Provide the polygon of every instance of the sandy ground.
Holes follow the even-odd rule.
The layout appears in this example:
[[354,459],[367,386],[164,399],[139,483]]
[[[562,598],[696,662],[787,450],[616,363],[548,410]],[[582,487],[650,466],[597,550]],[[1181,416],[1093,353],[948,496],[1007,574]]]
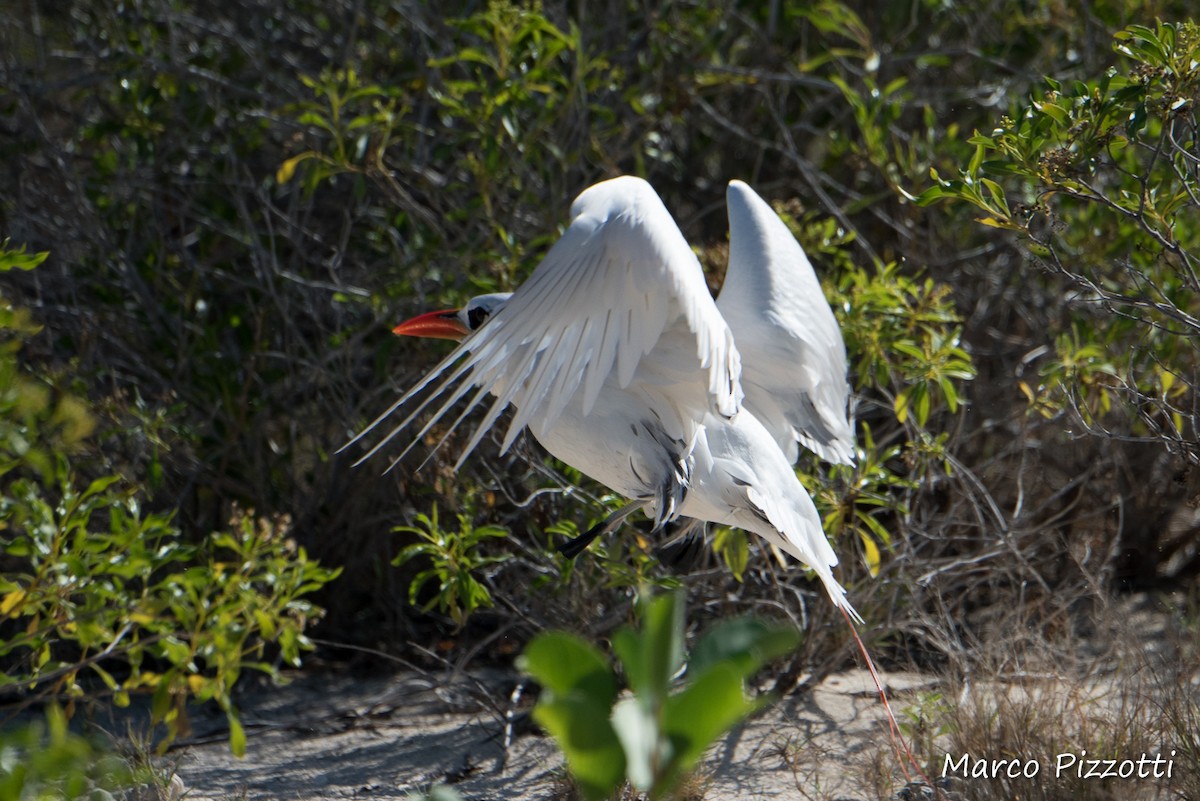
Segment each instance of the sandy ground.
[[[337,674],[299,675],[286,687],[259,690],[240,701],[249,740],[245,758],[237,759],[229,751],[220,717],[196,717],[192,737],[170,753],[189,799],[406,799],[439,783],[453,785],[468,801],[515,801],[563,798],[562,761],[552,741],[519,724],[509,746],[505,750],[505,716],[516,677],[497,673],[465,676],[435,684],[429,678],[411,674],[356,679]],[[811,690],[785,700],[731,732],[710,751],[703,768],[707,799],[859,799],[867,801],[892,797],[899,788],[887,773],[895,771],[880,703],[868,676],[863,671],[834,675]],[[930,682],[913,674],[891,674],[886,678],[895,702]]]

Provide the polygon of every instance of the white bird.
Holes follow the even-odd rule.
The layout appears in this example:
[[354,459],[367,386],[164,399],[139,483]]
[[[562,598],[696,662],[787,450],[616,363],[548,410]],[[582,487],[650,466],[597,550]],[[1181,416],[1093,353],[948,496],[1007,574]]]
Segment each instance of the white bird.
[[709,294],[699,262],[654,190],[642,179],[622,176],[588,188],[572,204],[570,225],[527,280],[513,293],[476,296],[463,309],[425,313],[396,327],[395,333],[462,340],[451,354],[354,439],[362,438],[433,382],[437,388],[362,458],[369,458],[442,397],[446,397],[397,461],[470,393],[471,397],[442,441],[484,400],[495,397],[457,462],[459,467],[508,405],[515,410],[500,447],[503,453],[525,427],[555,457],[633,501],[580,540],[615,527],[634,510],[643,509],[658,528],[681,516],[750,530],[815,570],[836,606],[858,618],[831,570],[839,562],[823,532],[817,509],[791,468],[801,443],[830,461],[851,462],[852,442],[846,411],[845,355],[840,332],[804,253],[778,216],[745,183],[731,182],[727,195],[731,229],[730,266],[719,301]]

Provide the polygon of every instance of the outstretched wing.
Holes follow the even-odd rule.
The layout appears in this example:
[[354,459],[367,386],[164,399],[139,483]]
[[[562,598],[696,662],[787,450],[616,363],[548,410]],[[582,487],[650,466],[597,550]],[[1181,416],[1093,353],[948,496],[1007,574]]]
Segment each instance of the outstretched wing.
[[363,458],[367,458],[404,429],[439,397],[446,398],[414,440],[418,440],[462,398],[474,391],[450,431],[491,394],[496,396],[458,461],[460,466],[507,406],[517,407],[501,447],[506,450],[532,419],[550,425],[580,392],[584,414],[589,413],[606,379],[613,374],[622,388],[630,385],[639,364],[667,329],[690,331],[711,410],[726,417],[735,415],[740,406],[739,357],[730,331],[709,294],[698,261],[655,191],[642,179],[621,176],[584,190],[571,207],[571,224],[529,278],[485,324],[465,339],[456,350],[360,435],[366,434],[427,386],[440,380],[435,391]]
[[805,253],[779,216],[747,184],[733,180],[726,191],[730,230],[730,254],[727,274],[716,304],[732,331],[743,360],[742,379],[746,408],[762,421],[791,462],[796,462],[801,444],[829,462],[853,464],[853,434],[847,418],[848,384],[846,378],[846,354],[841,332]]

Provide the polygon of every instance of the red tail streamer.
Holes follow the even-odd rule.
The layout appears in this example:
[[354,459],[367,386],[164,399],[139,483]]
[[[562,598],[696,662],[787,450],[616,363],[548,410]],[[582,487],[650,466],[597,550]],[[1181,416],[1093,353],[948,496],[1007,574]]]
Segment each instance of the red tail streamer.
[[912,784],[913,779],[905,764],[911,764],[920,780],[934,790],[936,796],[941,797],[940,791],[928,777],[916,760],[902,734],[890,705],[884,688],[875,665],[852,620],[844,608],[840,608],[861,653],[877,689],[888,719],[891,741],[902,771],[907,781]]

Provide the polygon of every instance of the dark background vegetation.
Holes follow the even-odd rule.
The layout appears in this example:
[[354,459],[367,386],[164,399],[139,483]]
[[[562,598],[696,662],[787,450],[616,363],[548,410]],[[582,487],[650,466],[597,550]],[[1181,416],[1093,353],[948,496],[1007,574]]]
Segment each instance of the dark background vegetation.
[[[5,274],[3,293],[45,326],[23,349],[23,362],[57,390],[86,398],[100,425],[72,462],[82,475],[119,474],[140,486],[148,508],[171,513],[185,538],[199,542],[243,513],[286,522],[290,537],[342,575],[317,596],[327,615],[316,636],[429,659],[424,647],[455,658],[507,655],[547,625],[602,635],[629,616],[630,589],[649,576],[670,583],[645,542],[627,532],[570,567],[549,550],[556,536],[603,516],[602,489],[544,459],[533,444],[503,458],[485,447],[455,474],[456,439],[419,471],[423,448],[385,474],[386,458],[351,467],[361,450],[337,450],[446,352],[443,346],[393,339],[389,327],[412,313],[521,283],[563,224],[571,198],[590,183],[625,172],[649,178],[718,283],[724,260],[724,183],[741,177],[790,215],[846,320],[865,463],[879,468],[873,480],[804,463],[827,513],[841,504],[859,519],[838,538],[842,577],[886,659],[929,665],[965,664],[997,628],[1043,639],[1083,626],[1079,613],[1124,590],[1193,590],[1200,567],[1195,399],[1197,351],[1173,329],[1171,388],[1132,379],[1129,353],[1160,353],[1147,328],[1120,327],[1121,309],[1086,296],[1023,231],[977,223],[980,210],[965,202],[916,203],[914,197],[968,168],[978,145],[969,141],[1044,92],[1044,75],[1066,84],[1132,68],[1111,38],[1128,24],[1186,20],[1191,3],[1106,0],[1097,3],[953,2],[545,2],[541,6],[383,1],[15,0],[0,11],[0,233],[50,258],[35,271]],[[829,652],[839,664],[850,654],[831,611],[799,571],[781,571],[754,545],[742,583],[717,559],[687,578],[693,606],[715,616],[740,607],[795,617],[812,629],[798,668]],[[457,627],[426,585],[410,599],[410,582],[429,562],[390,563],[415,535],[391,530],[437,510],[445,532],[501,524],[511,536],[482,539],[466,558],[500,557],[472,572],[493,602]],[[968,352],[977,375],[941,390],[936,360],[909,374],[878,319],[928,310],[930,323],[908,325],[917,343],[932,330]],[[1061,245],[1068,257],[1111,276],[1126,270],[1145,230],[1083,217],[1089,247]],[[897,415],[897,397],[915,381],[929,379],[931,404],[924,415]],[[879,309],[853,291],[855,279],[898,291],[895,309]],[[1196,197],[1172,224],[1185,246],[1197,239]],[[1059,234],[1074,220],[1069,209],[1042,216],[1031,233]],[[1038,188],[1012,183],[1013,203],[1037,204]],[[1185,285],[1171,297],[1195,317],[1196,294]],[[1171,408],[1152,407],[1159,388]]]

